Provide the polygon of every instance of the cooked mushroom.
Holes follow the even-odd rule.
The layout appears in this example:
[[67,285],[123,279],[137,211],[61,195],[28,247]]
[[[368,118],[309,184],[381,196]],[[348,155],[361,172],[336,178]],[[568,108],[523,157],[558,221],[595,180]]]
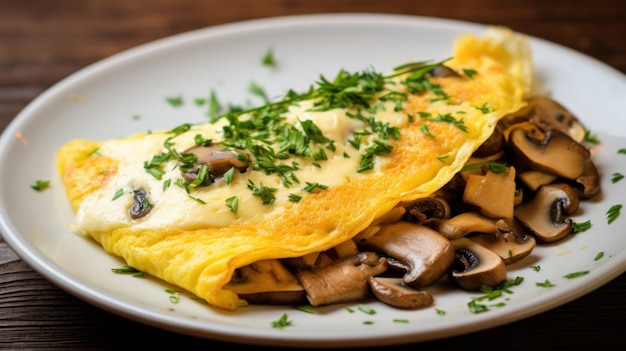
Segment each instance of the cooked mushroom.
[[505,266],[519,261],[531,254],[536,245],[536,241],[534,237],[528,233],[513,219],[501,219],[496,222],[497,231],[491,232],[476,233],[467,237],[499,255],[504,260]]
[[392,277],[369,277],[369,286],[374,296],[379,300],[384,303],[397,308],[408,309],[416,309],[430,306],[434,302],[432,295],[428,291],[414,289],[406,286],[402,278]]
[[444,65],[441,65],[434,68],[428,72],[428,76],[429,75],[433,77],[460,77],[460,76],[456,71],[449,67]]
[[302,271],[296,273],[298,279],[306,291],[307,298],[312,306],[318,306],[336,303],[356,301],[369,295],[369,291],[368,279],[373,276],[383,273],[387,268],[387,264],[385,259],[372,252],[361,252],[356,255],[338,260],[327,266],[310,270]]
[[505,263],[499,255],[466,237],[456,239],[452,240],[455,250],[455,260],[448,273],[450,280],[455,284],[463,289],[470,290],[478,290],[484,285],[493,287],[501,283],[506,279],[507,273]]
[[238,294],[240,298],[251,304],[282,305],[302,303],[306,301],[304,288],[298,281],[296,277],[277,260],[272,259],[270,260],[262,260],[240,268],[236,271],[231,280],[224,288]]
[[516,188],[515,177],[516,171],[514,167],[508,167],[507,171],[499,173],[487,170],[484,175],[479,175],[473,174],[468,176],[463,194],[463,199],[465,203],[477,206],[483,215],[494,218],[513,218],[514,199],[516,195]]
[[[184,180],[188,182],[192,182],[196,180],[203,165],[207,167],[208,175],[207,179],[203,180],[200,185],[207,185],[213,182],[214,179],[222,177],[226,172],[233,168],[243,173],[247,170],[248,164],[246,160],[248,157],[245,151],[237,151],[223,150],[216,143],[208,146],[198,145],[188,149],[183,153],[194,154],[197,160],[191,165],[186,165],[180,162],[181,172]],[[243,155],[243,157],[238,157],[238,155]]]
[[577,142],[568,135],[558,130],[552,130],[547,132],[543,140],[533,139],[524,129],[516,128],[510,132],[508,144],[516,161],[521,163],[531,169],[546,172],[572,180],[574,180],[583,174],[587,165],[590,160],[590,154],[589,150]]
[[552,130],[559,130],[567,134],[579,143],[583,141],[585,134],[584,128],[577,118],[567,109],[562,105],[553,99],[546,97],[537,96],[528,100],[528,103],[526,107],[515,113],[507,116],[502,120],[503,124],[510,125],[524,121],[527,121],[537,126],[545,132]]
[[527,170],[520,173],[518,177],[521,181],[526,187],[533,192],[539,189],[540,186],[552,183],[560,177],[553,174],[535,170]]
[[578,185],[573,188],[577,191],[581,199],[589,199],[597,195],[600,191],[600,179],[598,171],[594,163],[590,160],[589,160],[582,174],[578,177],[575,180]]
[[141,189],[133,191],[134,200],[135,200],[134,204],[130,207],[129,212],[131,218],[135,219],[140,218],[148,214],[153,207],[153,205],[150,201],[148,195],[145,190]]
[[572,233],[573,223],[572,219],[568,215],[574,214],[579,208],[579,197],[572,187],[564,183],[557,183],[543,186],[534,194],[533,198],[515,208],[515,217],[520,223],[534,234],[539,241],[544,242],[553,242],[561,239]]
[[365,250],[377,251],[396,259],[406,266],[406,272],[403,278],[406,284],[415,288],[427,287],[438,281],[446,272],[454,259],[454,250],[449,240],[436,231],[426,226],[405,222],[399,222],[385,225],[376,235],[361,240],[357,242],[358,247]]
[[414,201],[406,206],[402,219],[406,221],[424,225],[428,225],[433,222],[443,219],[446,219],[450,217],[450,207],[447,202],[443,198],[433,197],[426,197]]
[[488,157],[497,154],[501,153],[505,145],[505,140],[503,132],[503,128],[502,124],[498,123],[494,129],[494,131],[485,142],[482,143],[473,154],[473,157]]
[[475,232],[481,232],[492,233],[497,231],[496,219],[489,218],[475,212],[463,212],[449,219],[439,222],[438,226],[435,229],[449,239],[454,239],[462,237]]

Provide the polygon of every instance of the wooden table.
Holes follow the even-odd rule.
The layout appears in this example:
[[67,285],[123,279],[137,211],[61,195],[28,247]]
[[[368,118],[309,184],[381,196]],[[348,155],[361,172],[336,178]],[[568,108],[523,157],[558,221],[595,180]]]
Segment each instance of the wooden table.
[[[157,0],[129,1],[125,0],[59,1],[37,0],[0,0],[0,130],[4,129],[14,116],[37,95],[62,78],[104,57],[146,42],[173,34],[222,23],[273,16],[333,12],[364,12],[395,13],[442,17],[491,24],[505,25],[515,30],[556,42],[594,57],[626,74],[626,11],[621,0],[570,1],[560,0],[545,1],[535,0],[518,1],[482,0],[477,1],[447,0],[428,1],[408,0],[365,1],[331,0],[304,1],[292,0],[242,0],[220,1],[182,0],[177,1]],[[145,348],[177,348],[209,349],[243,346],[192,337],[161,330],[125,319],[94,307],[55,287],[28,266],[0,238],[0,348],[48,349],[52,348],[108,350],[125,348],[129,340]],[[449,346],[534,350],[619,348],[626,346],[623,325],[626,315],[626,273],[584,297],[537,316],[485,331],[410,346],[431,349]],[[574,83],[576,72],[572,72]]]

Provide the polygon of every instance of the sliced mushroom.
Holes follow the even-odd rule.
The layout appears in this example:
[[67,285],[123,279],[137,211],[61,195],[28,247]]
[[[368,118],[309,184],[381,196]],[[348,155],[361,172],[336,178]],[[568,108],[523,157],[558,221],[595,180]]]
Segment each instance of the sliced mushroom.
[[433,77],[460,77],[460,75],[454,70],[448,66],[443,65],[439,65],[428,72],[428,76],[429,75]]
[[134,200],[134,204],[130,207],[129,212],[131,218],[136,219],[143,217],[148,214],[153,207],[153,205],[150,201],[148,195],[145,190],[141,189],[133,191]]
[[496,173],[488,169],[484,175],[477,175],[473,174],[468,176],[463,195],[464,202],[478,207],[483,215],[494,218],[513,218],[514,200],[516,193],[516,188],[515,177],[516,171],[514,167],[508,167],[507,171],[500,173]]
[[445,236],[449,239],[454,239],[462,237],[475,232],[479,232],[492,233],[497,231],[496,219],[489,218],[475,212],[463,212],[449,219],[440,222],[436,228],[437,231]]
[[580,199],[590,199],[596,195],[600,192],[600,179],[598,171],[594,163],[590,160],[589,160],[582,174],[578,177],[575,180],[578,185],[575,188],[578,192]]
[[417,309],[427,307],[432,305],[434,301],[432,296],[428,291],[414,289],[406,286],[402,278],[392,277],[369,277],[369,285],[373,294],[377,299],[386,304],[397,308],[408,309]]
[[520,173],[518,177],[522,182],[526,186],[533,192],[537,191],[541,186],[552,183],[560,177],[553,174],[535,170],[527,170]]
[[279,260],[269,259],[255,262],[247,266],[242,267],[236,271],[231,280],[224,288],[238,294],[240,298],[251,304],[282,305],[304,303],[306,300],[305,290],[294,275],[281,264]]
[[574,214],[579,208],[579,198],[575,190],[570,186],[564,183],[554,183],[556,184],[545,185],[540,188],[530,200],[522,204],[515,209],[515,217],[520,223],[534,234],[539,241],[544,242],[553,242],[562,239],[571,233],[573,226],[573,221],[568,215]]
[[354,256],[337,260],[330,265],[321,268],[317,268],[296,273],[298,279],[306,291],[306,295],[309,302],[312,306],[318,306],[344,302],[357,301],[369,295],[369,288],[368,279],[373,276],[383,273],[387,268],[386,259],[372,252],[361,252]]
[[503,132],[503,128],[502,124],[498,123],[494,129],[494,131],[477,149],[472,156],[481,158],[488,157],[493,155],[500,154],[505,146],[505,140]]
[[446,219],[450,217],[450,207],[447,201],[442,198],[434,197],[426,197],[414,201],[405,207],[405,211],[402,219],[405,221],[412,222],[417,224],[428,225],[433,222],[443,219]]
[[577,142],[582,142],[585,136],[585,132],[584,128],[577,118],[567,109],[555,100],[548,97],[537,96],[528,100],[528,103],[526,107],[515,113],[507,116],[503,119],[503,123],[510,125],[524,121],[527,121],[539,127],[545,132],[552,130],[559,130],[569,135]]
[[191,165],[186,165],[179,162],[183,179],[188,182],[192,182],[196,180],[203,165],[207,167],[209,177],[199,185],[207,185],[213,182],[213,180],[221,177],[232,168],[234,168],[242,173],[246,171],[248,166],[247,160],[249,157],[245,151],[239,151],[223,150],[216,143],[208,146],[198,145],[187,149],[184,153],[192,154],[196,156],[196,161]]
[[505,266],[519,261],[531,254],[536,245],[536,239],[525,231],[514,219],[499,219],[496,224],[497,230],[493,232],[475,233],[468,237],[472,240],[478,243],[499,255],[504,260]]
[[507,276],[507,272],[505,264],[501,257],[492,251],[466,237],[456,239],[452,240],[455,250],[456,255],[454,263],[448,273],[450,280],[455,284],[465,290],[478,290],[484,285],[493,287],[503,282]]
[[537,170],[557,175],[572,180],[574,180],[583,174],[587,165],[590,160],[590,154],[589,150],[574,140],[568,135],[558,130],[553,130],[546,132],[544,140],[538,140],[530,137],[526,130],[517,128],[510,132],[508,143],[516,161],[521,163],[530,169]]
[[396,259],[406,266],[407,271],[403,278],[406,284],[415,288],[427,287],[438,281],[446,272],[454,260],[454,249],[449,240],[436,231],[426,226],[405,222],[398,222],[383,226],[376,235],[361,240],[357,242],[358,247],[365,250],[377,251]]

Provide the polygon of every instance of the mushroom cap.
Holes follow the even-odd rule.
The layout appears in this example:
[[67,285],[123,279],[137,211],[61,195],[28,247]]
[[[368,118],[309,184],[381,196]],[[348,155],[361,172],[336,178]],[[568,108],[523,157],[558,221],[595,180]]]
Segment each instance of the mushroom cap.
[[414,289],[406,286],[402,278],[392,277],[370,277],[368,283],[373,294],[377,299],[386,304],[397,308],[408,309],[417,309],[430,306],[432,305],[434,301],[432,296],[428,291]]
[[568,135],[558,130],[553,130],[546,132],[544,140],[539,140],[530,136],[528,131],[522,128],[514,128],[509,135],[508,144],[515,159],[522,164],[530,169],[542,171],[553,174],[572,180],[577,178],[584,173],[586,167],[590,159],[590,154],[589,150],[577,142]]
[[568,216],[574,214],[579,208],[579,198],[576,192],[570,185],[563,183],[556,183],[542,186],[541,186],[530,200],[516,207],[515,212],[515,217],[520,223],[534,234],[539,241],[544,242],[553,242],[564,238],[572,232],[573,222]]
[[503,260],[499,255],[466,237],[455,239],[451,241],[455,248],[456,256],[453,265],[448,273],[450,280],[455,284],[465,290],[478,290],[484,285],[493,287],[503,282],[507,276],[507,272],[505,264]]
[[446,274],[454,259],[454,248],[448,239],[438,232],[426,226],[407,222],[398,222],[382,226],[379,232],[370,237],[359,240],[356,244],[362,249],[376,251],[396,259],[408,268],[404,278],[406,284],[415,288],[427,287],[433,284]]
[[497,230],[494,232],[472,234],[469,238],[499,255],[504,260],[505,266],[519,261],[530,255],[536,245],[536,241],[535,237],[525,231],[523,227],[513,219],[501,219],[496,222]]

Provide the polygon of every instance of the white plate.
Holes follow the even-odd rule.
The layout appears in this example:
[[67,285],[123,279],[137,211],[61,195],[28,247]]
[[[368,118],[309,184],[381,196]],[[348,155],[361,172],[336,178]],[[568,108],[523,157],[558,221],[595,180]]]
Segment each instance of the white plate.
[[[376,346],[429,340],[485,329],[525,318],[569,302],[603,285],[626,270],[626,235],[620,232],[626,220],[626,214],[609,225],[605,211],[625,198],[626,180],[615,184],[610,181],[612,172],[626,173],[626,155],[617,154],[618,147],[626,147],[626,122],[621,101],[626,94],[626,77],[615,70],[577,52],[531,37],[536,70],[542,86],[583,120],[602,139],[602,149],[593,157],[602,175],[603,193],[592,203],[584,203],[576,221],[592,220],[592,229],[559,243],[537,248],[526,261],[509,268],[509,277],[523,276],[526,280],[504,299],[506,306],[473,315],[466,306],[476,294],[459,291],[435,291],[436,306],[418,311],[401,311],[373,302],[366,303],[378,313],[370,315],[358,310],[355,304],[317,308],[315,315],[285,307],[250,307],[231,313],[216,311],[183,294],[179,303],[173,305],[164,289],[169,286],[153,279],[139,279],[110,272],[123,263],[105,253],[99,246],[67,230],[73,216],[53,164],[57,148],[72,138],[107,139],[145,130],[166,128],[204,120],[204,110],[191,102],[196,97],[206,97],[213,88],[221,101],[239,105],[255,101],[247,89],[252,80],[266,89],[270,96],[282,96],[290,87],[302,92],[322,74],[330,78],[342,68],[352,71],[373,68],[386,73],[395,65],[409,61],[446,58],[451,54],[453,39],[465,32],[483,33],[485,26],[439,19],[393,15],[355,14],[334,14],[265,19],[212,27],[159,40],[107,58],[66,78],[34,100],[8,125],[0,140],[0,214],[0,227],[6,241],[26,262],[52,282],[85,301],[122,316],[154,326],[202,337],[249,344],[311,347]],[[261,64],[261,58],[271,47],[278,65],[272,69]],[[38,194],[29,187],[37,180],[51,180],[51,188]],[[286,312],[293,325],[280,330],[270,326]],[[179,95],[185,99],[185,105],[175,110],[164,99]],[[586,270],[590,273],[575,279],[564,279],[565,274]],[[544,289],[535,285],[548,279],[556,286]],[[533,265],[542,266],[538,273],[529,267]],[[394,319],[406,319],[409,323],[399,323]],[[593,260],[602,251],[604,258]]]

